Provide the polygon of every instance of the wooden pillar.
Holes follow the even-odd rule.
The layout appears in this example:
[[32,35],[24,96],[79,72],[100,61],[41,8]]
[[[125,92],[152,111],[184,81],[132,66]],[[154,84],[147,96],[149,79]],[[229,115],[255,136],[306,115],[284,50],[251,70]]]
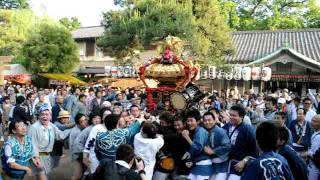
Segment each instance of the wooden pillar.
[[12,59],[12,57],[10,56],[0,56],[0,85],[4,85],[4,74],[3,74],[4,72],[2,71],[6,70],[10,70],[9,62],[10,63]]
[[0,85],[4,85],[4,74],[5,76],[4,71],[5,70],[10,70],[10,66],[9,65],[5,65],[1,63],[0,66]]
[[213,94],[214,86],[214,79],[212,79],[211,82],[211,94]]

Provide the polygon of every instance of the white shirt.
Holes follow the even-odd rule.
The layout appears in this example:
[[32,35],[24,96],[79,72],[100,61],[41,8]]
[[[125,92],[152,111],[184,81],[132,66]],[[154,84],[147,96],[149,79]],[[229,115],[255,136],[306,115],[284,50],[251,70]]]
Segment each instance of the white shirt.
[[90,166],[90,172],[93,173],[94,173],[99,164],[99,162],[94,151],[95,144],[95,140],[98,133],[101,132],[106,132],[107,130],[105,126],[106,125],[100,124],[96,124],[91,130],[87,140],[85,144],[84,153],[88,153],[89,155],[89,160],[91,161]]
[[292,120],[296,120],[297,118],[297,111],[296,113],[297,109],[297,108],[295,104],[293,103],[295,102],[293,102],[289,104],[289,107],[291,111],[291,118]]
[[265,109],[265,105],[264,100],[258,101],[260,100],[256,100],[257,108],[264,109]]
[[145,170],[147,179],[150,180],[152,179],[153,171],[156,161],[156,154],[164,144],[164,141],[162,137],[160,136],[157,137],[153,139],[149,138],[144,138],[141,133],[136,134],[134,138],[134,141],[135,153],[137,156],[142,158],[145,164]]
[[312,118],[316,115],[318,114],[314,111],[315,110],[309,109],[307,113],[306,112],[305,120],[309,122],[311,122]]
[[312,155],[311,156],[315,154],[315,153],[320,147],[320,131],[318,131],[314,133],[313,134],[311,138],[311,146],[309,150],[308,149],[308,154]]

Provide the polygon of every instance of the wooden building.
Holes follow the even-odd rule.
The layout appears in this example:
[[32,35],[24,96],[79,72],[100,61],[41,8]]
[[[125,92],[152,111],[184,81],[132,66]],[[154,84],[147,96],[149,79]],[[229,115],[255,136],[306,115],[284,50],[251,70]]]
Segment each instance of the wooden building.
[[[231,33],[235,51],[234,55],[226,57],[226,62],[233,65],[262,66],[267,66],[272,68],[272,76],[271,81],[267,82],[257,81],[229,80],[221,80],[217,79],[211,80],[200,80],[199,83],[205,86],[209,90],[231,89],[237,86],[240,92],[254,88],[257,92],[266,89],[274,91],[278,88],[286,88],[299,94],[305,94],[308,89],[315,89],[317,92],[320,88],[320,29],[302,29],[298,30],[257,31],[243,31]],[[114,65],[114,58],[110,57],[107,52],[102,52],[96,45],[97,38],[101,37],[104,31],[104,26],[98,26],[94,27],[87,27],[81,28],[73,32],[73,38],[79,43],[81,64],[78,70],[79,74],[99,74],[104,72],[104,66]],[[143,62],[152,56],[152,53],[147,53],[145,57],[141,58]]]

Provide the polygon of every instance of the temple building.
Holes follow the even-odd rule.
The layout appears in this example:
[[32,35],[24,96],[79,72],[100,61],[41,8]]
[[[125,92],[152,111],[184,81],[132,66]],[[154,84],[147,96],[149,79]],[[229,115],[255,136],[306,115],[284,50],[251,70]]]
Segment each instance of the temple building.
[[[269,67],[273,70],[271,80],[266,82],[259,80],[254,80],[246,81],[240,80],[212,79],[200,80],[198,83],[211,87],[216,90],[238,88],[240,92],[250,89],[257,91],[268,89],[274,91],[280,88],[286,88],[293,92],[304,95],[309,89],[319,90],[320,74],[320,29],[303,29],[299,30],[288,30],[266,31],[244,31],[231,33],[235,51],[233,55],[225,57],[228,64],[252,67]],[[106,52],[102,52],[96,45],[96,39],[102,36],[104,30],[102,26],[97,27],[89,27],[81,28],[73,32],[73,37],[79,45],[80,49],[81,64],[79,69],[79,73],[103,73],[103,67],[115,64],[113,59]],[[149,55],[142,58],[151,58],[150,53]]]
[[266,82],[259,80],[251,80],[249,81],[237,80],[214,79],[211,85],[217,89],[228,89],[237,87],[240,92],[250,89],[257,91],[268,89],[275,92],[278,88],[286,88],[293,92],[304,95],[309,89],[319,90],[320,74],[320,29],[304,29],[302,30],[289,30],[267,31],[251,31],[233,32],[232,36],[235,52],[232,56],[227,56],[226,60],[228,64],[252,67],[270,67],[272,71],[271,81]]

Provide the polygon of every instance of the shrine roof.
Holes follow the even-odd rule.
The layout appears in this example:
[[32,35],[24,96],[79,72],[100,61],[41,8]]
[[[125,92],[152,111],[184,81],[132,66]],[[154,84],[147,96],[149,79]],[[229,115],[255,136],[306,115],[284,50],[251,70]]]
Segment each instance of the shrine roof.
[[226,59],[229,63],[237,63],[242,64],[251,62],[268,56],[280,50],[280,49],[287,48],[292,50],[296,53],[303,56],[316,61],[320,62],[320,29],[300,29],[298,30],[292,30],[262,31],[241,31],[232,33],[232,40],[235,47],[235,52],[233,56],[227,56]]

